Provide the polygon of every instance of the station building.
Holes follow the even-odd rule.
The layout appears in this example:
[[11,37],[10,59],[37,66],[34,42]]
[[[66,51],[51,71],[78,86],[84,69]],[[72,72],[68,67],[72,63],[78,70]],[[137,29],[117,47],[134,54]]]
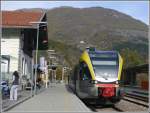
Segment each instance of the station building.
[[[39,50],[43,50],[48,48],[48,40],[47,29],[47,25],[43,25],[39,22],[46,22],[46,14],[45,12],[29,11],[2,11],[2,31],[1,50],[1,54],[5,63],[3,61],[3,70],[5,74],[1,75],[6,79],[11,79],[12,75],[11,77],[12,74],[15,70],[19,72],[20,76],[23,77],[30,79],[32,78],[32,77],[34,62],[35,57],[34,56],[34,50],[36,49],[36,45],[37,39],[38,37],[38,48]],[[35,23],[38,22],[40,23]]]

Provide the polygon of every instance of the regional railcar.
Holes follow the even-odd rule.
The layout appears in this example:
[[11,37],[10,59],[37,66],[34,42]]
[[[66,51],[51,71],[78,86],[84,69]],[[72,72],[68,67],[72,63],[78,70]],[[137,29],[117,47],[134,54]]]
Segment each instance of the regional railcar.
[[107,51],[87,50],[82,53],[82,54],[79,61],[79,64],[75,66],[74,72],[72,74],[69,78],[69,86],[74,90],[78,97],[84,100],[88,100],[96,102],[109,103],[114,103],[119,102],[123,95],[123,89],[120,84],[121,74],[122,70],[123,60],[119,53],[115,51]]

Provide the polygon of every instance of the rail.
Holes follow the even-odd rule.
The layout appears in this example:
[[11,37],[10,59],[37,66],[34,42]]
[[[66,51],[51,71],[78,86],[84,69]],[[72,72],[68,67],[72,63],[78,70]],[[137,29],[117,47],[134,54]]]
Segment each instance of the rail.
[[126,93],[124,97],[123,96],[123,100],[124,100],[137,104],[145,107],[149,107],[148,102],[148,97],[141,96],[129,93]]

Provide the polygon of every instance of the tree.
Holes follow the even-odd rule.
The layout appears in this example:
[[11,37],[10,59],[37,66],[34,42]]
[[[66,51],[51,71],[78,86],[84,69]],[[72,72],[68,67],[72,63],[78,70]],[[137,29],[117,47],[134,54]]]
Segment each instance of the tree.
[[144,62],[144,60],[143,60],[141,55],[140,57],[140,55],[136,50],[132,50],[128,48],[124,48],[126,49],[122,49],[120,53],[123,58],[124,64],[124,68],[135,66],[141,64],[145,63]]
[[61,80],[62,78],[61,79],[62,75],[62,67],[60,65],[58,68],[57,66],[56,74],[56,78],[57,80]]

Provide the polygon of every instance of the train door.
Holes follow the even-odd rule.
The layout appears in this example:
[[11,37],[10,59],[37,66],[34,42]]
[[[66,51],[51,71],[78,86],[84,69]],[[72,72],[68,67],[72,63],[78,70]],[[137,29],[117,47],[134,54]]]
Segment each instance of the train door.
[[79,78],[79,86],[80,94],[83,98],[87,96],[88,96],[88,88],[90,84],[91,78],[92,80],[89,69],[86,63],[82,62],[83,63],[80,63]]

